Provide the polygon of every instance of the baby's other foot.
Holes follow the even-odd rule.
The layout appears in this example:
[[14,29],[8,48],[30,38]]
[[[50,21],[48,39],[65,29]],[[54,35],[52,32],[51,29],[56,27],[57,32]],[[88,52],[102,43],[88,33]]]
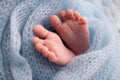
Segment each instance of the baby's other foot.
[[65,13],[65,11],[60,11],[60,15],[63,21],[62,23],[59,18],[55,15],[53,15],[50,17],[50,21],[51,25],[55,28],[58,33],[64,41],[68,48],[69,48],[77,55],[84,53],[89,47],[90,43],[89,32],[88,27],[87,20],[83,17],[76,11],[73,13],[74,12],[70,9],[67,9]]
[[40,52],[42,53],[42,55],[49,59],[49,61],[53,62],[60,65],[65,65],[69,63],[73,58],[74,57],[75,57],[74,53],[64,46],[59,36],[55,33],[49,31],[42,26],[40,25],[36,25],[34,28],[34,32],[40,37],[34,37],[33,40],[32,40],[35,45],[36,49]]

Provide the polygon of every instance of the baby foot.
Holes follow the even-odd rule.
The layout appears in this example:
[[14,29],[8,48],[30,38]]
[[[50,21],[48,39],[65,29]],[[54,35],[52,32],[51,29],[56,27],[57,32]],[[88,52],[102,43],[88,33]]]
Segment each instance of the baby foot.
[[49,31],[42,26],[40,25],[36,25],[34,28],[34,32],[40,37],[34,37],[32,40],[35,45],[36,49],[40,52],[43,53],[41,54],[50,60],[50,61],[60,65],[65,65],[70,62],[73,57],[75,57],[75,56],[72,51],[71,51],[67,48],[65,47],[60,38],[57,34]]
[[55,15],[53,15],[50,17],[50,21],[51,25],[55,28],[58,33],[65,42],[68,48],[72,50],[76,55],[82,54],[84,52],[88,49],[90,44],[89,33],[88,27],[87,20],[83,17],[76,11],[73,13],[71,9],[67,9],[65,13],[65,11],[60,11],[60,15],[63,21],[63,23],[61,22],[59,18]]

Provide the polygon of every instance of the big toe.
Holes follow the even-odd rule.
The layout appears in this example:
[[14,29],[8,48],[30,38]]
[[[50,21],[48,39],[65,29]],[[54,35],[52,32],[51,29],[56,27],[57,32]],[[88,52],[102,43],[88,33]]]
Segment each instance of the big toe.
[[70,35],[71,31],[71,30],[67,24],[66,23],[62,23],[59,18],[60,17],[55,16],[57,15],[52,15],[50,18],[50,22],[52,26],[56,29],[57,33],[61,36],[63,40],[66,39],[66,35]]
[[50,22],[51,24],[56,30],[60,36],[64,35],[65,31],[66,33],[68,29],[68,25],[61,22],[61,20],[59,19],[60,18],[55,15],[52,15],[50,18]]
[[56,28],[60,27],[61,23],[60,19],[55,15],[52,15],[50,18],[50,22],[52,26],[56,29]]
[[34,31],[39,37],[44,39],[45,38],[46,38],[48,34],[48,30],[46,29],[41,25],[35,25],[34,30]]

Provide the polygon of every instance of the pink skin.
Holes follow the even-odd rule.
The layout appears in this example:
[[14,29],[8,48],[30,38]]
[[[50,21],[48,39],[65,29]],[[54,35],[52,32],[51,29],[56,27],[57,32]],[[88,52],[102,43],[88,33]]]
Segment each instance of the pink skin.
[[[73,13],[71,9],[67,9],[65,13],[65,11],[60,11],[60,15],[63,21],[62,23],[59,18],[55,15],[52,15],[50,18],[50,22],[51,24],[56,30],[60,36],[60,37],[55,33],[51,32],[47,30],[42,26],[40,25],[36,25],[34,28],[34,32],[40,37],[34,37],[33,39],[33,43],[34,43],[37,50],[42,53],[42,55],[49,59],[50,61],[60,65],[65,65],[69,63],[76,55],[79,55],[85,52],[89,47],[90,41],[89,36],[89,32],[88,28],[87,21],[84,17],[80,16],[80,14],[76,11]],[[66,48],[62,42],[61,38],[62,38],[67,46]]]

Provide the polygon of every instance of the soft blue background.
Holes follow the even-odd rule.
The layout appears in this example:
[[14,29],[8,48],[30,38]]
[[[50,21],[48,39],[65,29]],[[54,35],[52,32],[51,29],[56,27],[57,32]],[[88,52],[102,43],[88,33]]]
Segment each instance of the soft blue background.
[[[119,29],[119,23],[120,19],[119,12],[119,5],[120,1],[118,0],[0,0],[0,80],[119,80],[120,78],[120,40],[118,31]],[[54,31],[54,30],[49,23],[49,16],[53,14],[57,14],[61,10],[66,10],[67,8],[71,8],[71,9],[79,11],[81,15],[86,17],[88,19],[88,23],[90,32],[90,41],[91,41],[89,50],[85,53],[76,57],[67,65],[63,67],[57,65],[50,62],[39,53],[35,50],[34,46],[31,41],[32,37],[35,36],[33,32],[33,26],[36,24],[41,24],[45,26],[48,30]]]

